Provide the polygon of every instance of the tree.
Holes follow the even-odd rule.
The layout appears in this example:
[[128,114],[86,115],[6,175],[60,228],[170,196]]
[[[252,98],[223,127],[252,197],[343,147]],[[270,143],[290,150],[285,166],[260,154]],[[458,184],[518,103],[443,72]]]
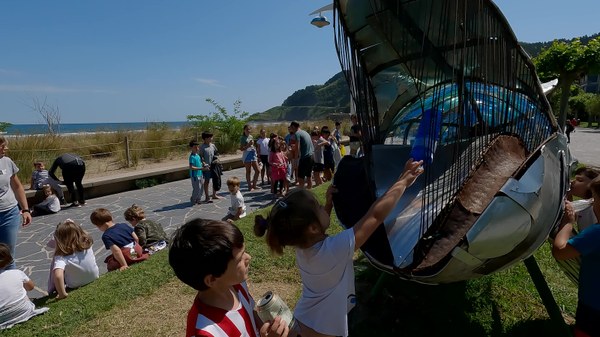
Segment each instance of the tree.
[[0,132],[5,132],[7,128],[8,129],[11,125],[12,127],[12,124],[7,122],[0,122]]
[[534,60],[538,73],[543,81],[558,77],[558,85],[561,90],[560,107],[558,122],[560,127],[564,127],[567,115],[567,108],[570,95],[570,87],[575,81],[580,79],[583,75],[600,72],[600,36],[590,41],[584,46],[578,38],[569,43],[560,41],[554,41],[550,47],[542,51],[538,57]]
[[51,135],[55,135],[60,132],[60,128],[61,116],[59,107],[51,105],[47,101],[47,96],[42,100],[37,97],[32,97],[32,103],[28,106],[34,111],[41,115],[47,127],[48,133]]
[[600,95],[594,95],[594,97],[589,100],[586,107],[589,113],[589,126],[592,126],[592,122],[596,122],[597,128],[600,127],[600,123],[599,123],[598,119],[600,116]]
[[249,113],[241,110],[241,101],[237,99],[234,103],[233,113],[229,113],[226,108],[222,106],[211,98],[205,100],[217,110],[212,112],[207,115],[188,115],[187,120],[195,126],[200,131],[213,131],[217,140],[218,145],[220,152],[224,152],[235,151],[239,146],[239,138],[242,134],[243,128]]

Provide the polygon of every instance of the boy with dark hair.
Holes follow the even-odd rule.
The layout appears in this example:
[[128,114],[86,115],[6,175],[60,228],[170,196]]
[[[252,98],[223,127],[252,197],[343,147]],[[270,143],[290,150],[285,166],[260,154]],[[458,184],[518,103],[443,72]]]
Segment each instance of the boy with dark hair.
[[210,181],[212,180],[213,190],[212,199],[223,199],[223,197],[218,196],[217,193],[221,187],[221,178],[222,170],[220,164],[218,161],[218,150],[215,144],[212,142],[213,134],[205,130],[201,135],[203,142],[200,146],[200,155],[204,165],[208,166],[208,169],[202,171],[204,179],[203,189],[204,189],[205,198],[204,202],[207,203],[212,202],[209,196],[208,186]]
[[[571,205],[567,204],[565,215],[558,233],[553,243],[552,253],[557,260],[565,260],[581,256],[581,264],[579,280],[578,303],[576,315],[575,336],[600,336],[600,293],[600,240],[600,224],[596,223],[584,229],[577,235],[570,238],[575,220],[575,214]],[[596,218],[600,218],[600,177],[596,177],[589,185],[593,198],[593,208]]]
[[255,303],[249,292],[246,284],[251,256],[245,251],[244,238],[239,228],[228,222],[214,220],[194,219],[184,224],[174,233],[169,253],[169,262],[177,277],[183,282],[198,291],[192,307],[188,314],[187,321],[186,336],[259,336],[258,326],[260,328],[260,336],[286,336],[289,330],[286,322],[278,317],[272,322],[263,323],[254,310]]
[[117,269],[122,270],[127,269],[130,264],[141,262],[148,258],[148,254],[143,253],[142,247],[138,243],[139,239],[135,233],[134,228],[124,223],[114,223],[112,215],[108,209],[102,208],[98,208],[91,213],[90,220],[97,228],[103,232],[102,239],[106,249],[113,253],[104,260],[107,265],[107,270],[112,271]]

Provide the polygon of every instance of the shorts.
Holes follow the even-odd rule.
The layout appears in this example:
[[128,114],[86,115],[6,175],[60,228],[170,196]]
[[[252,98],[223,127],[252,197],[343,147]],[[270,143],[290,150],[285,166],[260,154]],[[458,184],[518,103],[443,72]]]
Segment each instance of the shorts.
[[256,155],[256,151],[247,151],[243,154],[243,158],[242,158],[244,163],[249,163],[257,161]]
[[318,163],[314,163],[313,166],[313,171],[316,172],[323,172],[324,170],[324,164]]
[[310,179],[313,166],[313,160],[312,156],[308,156],[299,159],[298,168],[298,174],[297,178],[301,179],[308,178]]
[[269,156],[267,155],[260,155],[260,161],[263,163],[264,167],[269,168],[269,162],[268,160]]
[[332,160],[325,160],[324,167],[325,169],[329,169],[333,172],[335,168],[335,162]]
[[210,170],[206,170],[208,171],[202,171],[202,175],[203,175],[205,181],[208,181],[210,178],[211,180],[212,174]]

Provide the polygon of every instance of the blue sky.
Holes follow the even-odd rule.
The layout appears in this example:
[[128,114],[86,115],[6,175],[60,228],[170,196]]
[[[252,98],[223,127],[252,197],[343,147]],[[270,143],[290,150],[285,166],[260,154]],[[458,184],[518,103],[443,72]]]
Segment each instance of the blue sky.
[[[59,107],[63,123],[183,121],[188,114],[199,114],[213,111],[205,99],[212,98],[230,110],[237,99],[242,100],[242,109],[251,113],[263,111],[280,104],[293,92],[308,85],[321,84],[341,70],[334,49],[332,26],[318,29],[310,25],[309,13],[329,2],[318,0],[270,0],[248,1],[196,0],[158,1],[152,0],[120,1],[112,0],[8,1],[0,1],[0,120],[16,124],[41,122],[40,116],[29,108],[34,98],[45,99],[52,105]],[[503,0],[496,3],[508,19],[520,41],[533,42],[572,37],[599,32],[600,0],[554,1],[529,0],[523,1]]]

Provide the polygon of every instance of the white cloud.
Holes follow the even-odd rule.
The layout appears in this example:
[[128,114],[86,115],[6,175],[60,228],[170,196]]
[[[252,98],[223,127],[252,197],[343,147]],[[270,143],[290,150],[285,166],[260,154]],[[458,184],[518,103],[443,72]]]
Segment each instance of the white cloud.
[[210,79],[199,78],[195,78],[194,80],[200,83],[205,84],[211,86],[224,88],[225,86],[219,83],[218,80]]
[[51,93],[116,93],[112,90],[96,89],[89,89],[75,88],[61,87],[49,85],[26,85],[4,84],[0,84],[0,92],[28,92]]

